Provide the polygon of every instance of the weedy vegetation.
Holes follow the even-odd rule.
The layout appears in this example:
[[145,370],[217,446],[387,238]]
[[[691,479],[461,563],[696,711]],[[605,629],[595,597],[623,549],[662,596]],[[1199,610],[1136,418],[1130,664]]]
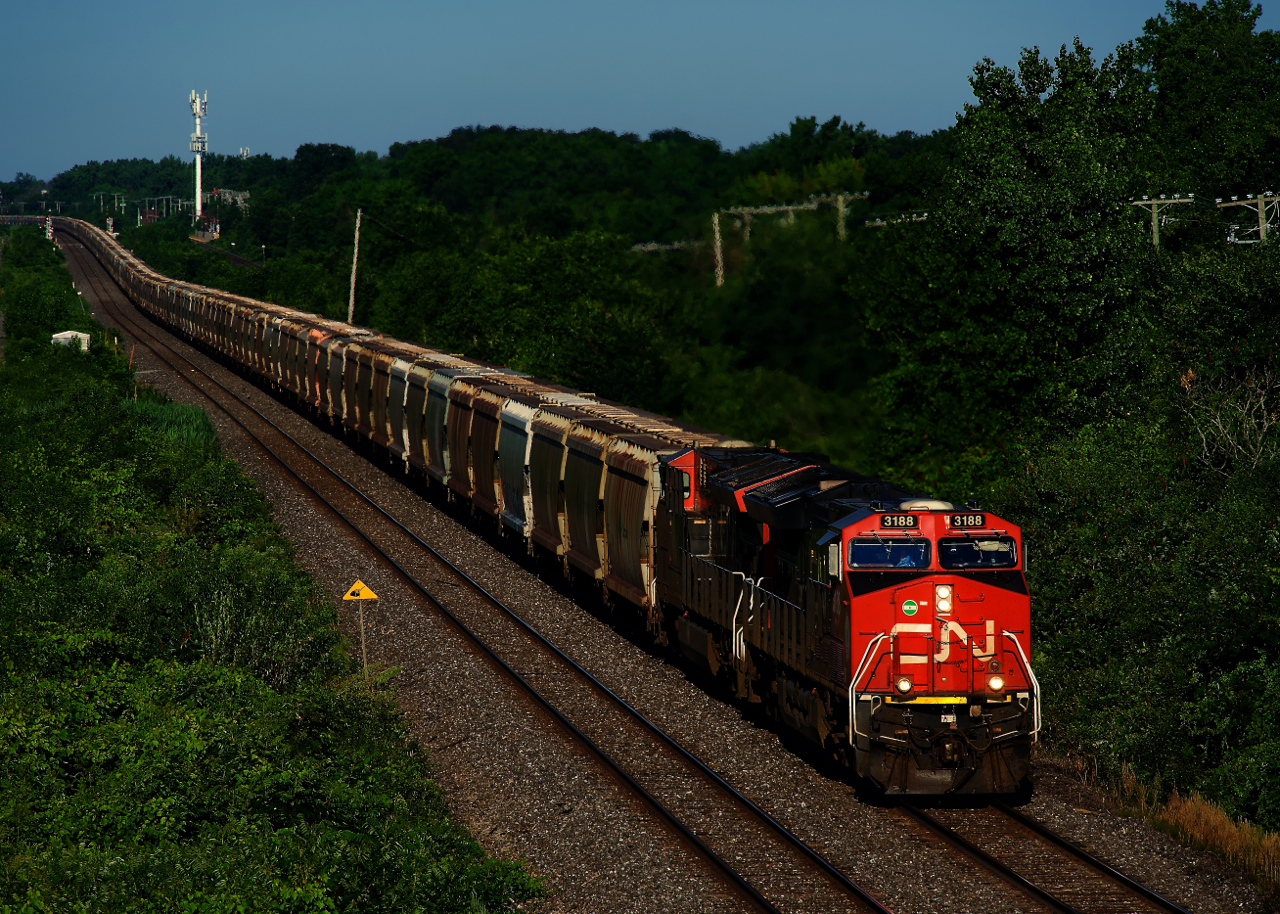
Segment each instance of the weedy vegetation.
[[[411,742],[386,686],[370,687],[346,652],[330,600],[299,568],[252,481],[221,454],[207,415],[135,385],[131,370],[81,308],[57,250],[33,229],[15,229],[2,249],[0,285],[6,337],[0,369],[0,870],[0,911],[15,912],[506,911],[540,897],[541,886],[520,864],[491,859],[449,815],[423,753]],[[82,328],[94,334],[90,352],[50,345],[48,333]]]

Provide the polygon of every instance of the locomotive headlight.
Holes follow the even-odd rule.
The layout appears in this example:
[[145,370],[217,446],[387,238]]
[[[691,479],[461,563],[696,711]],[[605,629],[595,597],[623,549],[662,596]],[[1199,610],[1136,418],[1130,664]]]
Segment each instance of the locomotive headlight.
[[900,693],[905,694],[910,692],[913,687],[913,682],[911,678],[907,676],[899,676],[895,682],[895,687]]
[[945,613],[950,611],[951,607],[951,603],[950,599],[944,598],[940,598],[937,602],[937,608],[939,612]]
[[1003,675],[990,675],[987,680],[987,686],[989,691],[997,692],[1002,691],[1005,685],[1005,681]]
[[945,599],[950,598],[953,589],[948,585],[941,585],[936,588],[936,594],[939,599]]

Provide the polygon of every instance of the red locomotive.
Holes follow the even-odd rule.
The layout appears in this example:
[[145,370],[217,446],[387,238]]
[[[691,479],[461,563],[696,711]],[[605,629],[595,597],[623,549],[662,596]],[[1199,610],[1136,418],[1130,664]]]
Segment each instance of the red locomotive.
[[1039,725],[1039,689],[1030,665],[1030,618],[1021,532],[1015,525],[973,506],[960,510],[799,454],[755,446],[513,372],[318,316],[163,277],[121,247],[111,235],[80,221],[55,216],[54,223],[89,247],[141,309],[380,453],[444,497],[463,502],[530,551],[560,564],[565,573],[595,585],[606,602],[635,611],[657,638],[704,667],[743,700],[762,703],[783,722],[892,794],[1010,793],[1024,780]]
[[761,449],[689,450],[664,460],[657,561],[660,602],[678,614],[674,625],[682,651],[727,678],[740,698],[771,703],[780,720],[832,752],[891,794],[1010,793],[1025,779],[1039,720],[1039,690],[1029,662],[1030,610],[1020,529],[990,513],[924,498],[801,455]]

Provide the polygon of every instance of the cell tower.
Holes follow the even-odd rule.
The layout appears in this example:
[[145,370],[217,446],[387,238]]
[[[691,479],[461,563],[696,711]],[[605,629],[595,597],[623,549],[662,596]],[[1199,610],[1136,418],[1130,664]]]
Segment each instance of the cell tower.
[[189,100],[192,113],[195,118],[195,132],[191,135],[190,148],[195,154],[195,215],[198,222],[202,214],[202,197],[201,178],[202,156],[207,150],[207,136],[201,133],[201,118],[207,113],[207,90],[202,98],[192,89]]

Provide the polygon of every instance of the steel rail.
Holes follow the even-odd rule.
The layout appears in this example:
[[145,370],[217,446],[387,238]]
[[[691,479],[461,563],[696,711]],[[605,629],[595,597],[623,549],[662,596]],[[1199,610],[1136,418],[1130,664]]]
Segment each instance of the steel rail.
[[[748,810],[836,884],[879,914],[891,914],[890,910],[762,808],[741,793],[676,740],[605,685],[520,616],[282,428],[232,390],[145,329],[143,333],[207,378],[293,445],[329,475],[447,568],[591,685],[597,691]],[[664,804],[637,782],[622,766],[574,724],[447,607],[360,528],[273,451],[239,419],[150,345],[153,353],[234,422],[274,460],[374,550],[412,588],[420,592],[462,632],[617,775],[652,806],[757,905],[769,911],[778,910],[708,846]],[[138,329],[139,325],[112,303],[118,317]],[[110,276],[110,269],[100,263],[87,245],[79,245]],[[127,300],[129,292],[115,283]],[[200,341],[190,340],[199,348],[204,348]],[[154,320],[144,309],[139,312]]]
[[1035,833],[1039,836],[1071,854],[1089,866],[1171,914],[1192,914],[1189,910],[1112,867],[1108,864],[1061,836],[1033,818],[1027,816],[999,801],[992,803],[993,808]]
[[1059,914],[1083,914],[1077,908],[1057,898],[1034,884],[1003,863],[920,809],[910,806],[901,806],[901,810],[910,818],[939,836],[1024,893],[1047,906]]

